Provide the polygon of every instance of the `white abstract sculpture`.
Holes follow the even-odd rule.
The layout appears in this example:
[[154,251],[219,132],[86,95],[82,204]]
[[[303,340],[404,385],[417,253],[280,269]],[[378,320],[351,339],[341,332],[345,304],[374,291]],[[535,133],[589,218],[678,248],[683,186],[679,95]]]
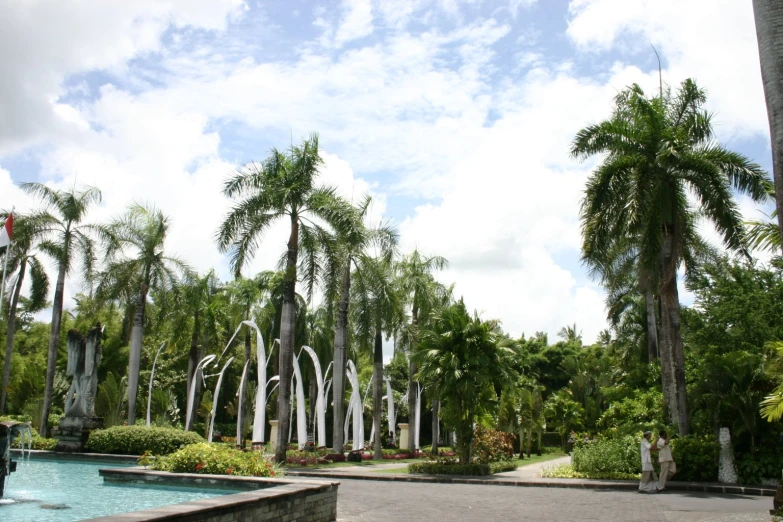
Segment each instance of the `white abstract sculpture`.
[[151,424],[151,397],[153,386],[154,377],[156,365],[159,356],[162,350],[165,346],[166,342],[164,341],[159,348],[154,359],[153,363],[149,382],[148,397],[146,419],[146,425],[148,428]]
[[735,465],[733,448],[731,444],[731,440],[729,428],[721,427],[719,434],[720,451],[719,470],[719,482],[733,484],[737,483],[738,479],[737,473]]

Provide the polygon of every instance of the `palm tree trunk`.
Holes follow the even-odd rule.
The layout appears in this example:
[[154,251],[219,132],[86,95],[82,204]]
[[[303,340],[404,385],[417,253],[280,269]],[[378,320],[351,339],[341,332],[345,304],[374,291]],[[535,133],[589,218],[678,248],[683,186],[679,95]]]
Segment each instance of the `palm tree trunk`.
[[298,218],[294,213],[291,217],[291,231],[288,244],[286,265],[283,286],[279,364],[278,413],[278,442],[275,454],[276,462],[281,465],[285,465],[285,456],[290,423],[290,392],[293,368],[295,313],[295,292],[298,249],[299,225]]
[[[51,407],[53,390],[53,384],[56,367],[57,354],[60,342],[60,335],[62,314],[64,298],[64,284],[66,272],[66,261],[61,258],[58,268],[58,276],[56,284],[53,304],[50,336],[48,349],[47,366],[45,381],[44,401],[40,423],[39,432],[42,437],[47,437],[48,433],[48,418]],[[68,250],[66,240],[65,252],[67,256]]]
[[661,319],[660,332],[660,355],[664,418],[666,418],[669,424],[677,424],[678,420],[678,412],[674,379],[673,360],[671,343],[670,339],[669,316],[667,306],[662,298],[660,301],[660,315]]
[[[249,326],[246,330],[244,342],[244,349],[245,363],[251,360],[252,356],[250,327]],[[248,418],[249,413],[247,405],[248,400],[243,400],[237,405],[242,414],[237,415],[237,420],[243,419],[243,425],[244,423],[244,419]],[[244,425],[240,429],[242,440],[236,440],[240,448],[244,448],[244,438],[245,434]],[[246,316],[246,320],[250,320],[250,309],[248,304]],[[248,379],[252,374],[251,368],[248,364]]]
[[135,423],[136,413],[136,400],[138,392],[140,369],[140,364],[143,336],[143,327],[147,292],[148,288],[147,284],[141,283],[135,309],[131,333],[128,378],[128,425],[132,427]]
[[332,443],[333,453],[342,454],[344,450],[344,433],[343,428],[345,412],[345,376],[347,360],[347,330],[350,288],[350,257],[343,273],[341,293],[338,308],[334,347],[334,358],[332,371],[333,377],[332,381],[333,401],[333,436]]
[[375,433],[374,450],[375,450],[374,459],[379,460],[383,458],[382,451],[381,434],[383,430],[382,423],[382,399],[383,377],[382,333],[380,325],[376,325],[374,348],[373,395]]
[[676,417],[680,436],[688,435],[689,431],[684,361],[684,347],[682,339],[679,298],[677,284],[677,258],[674,246],[674,235],[671,230],[667,230],[664,238],[663,259],[663,279],[661,295],[662,303],[662,312],[666,314],[666,319],[673,377],[676,409]]
[[6,337],[6,349],[4,363],[2,386],[0,393],[0,414],[5,413],[5,408],[7,396],[7,391],[10,381],[11,361],[13,353],[13,343],[15,332],[15,328],[16,312],[27,265],[22,259],[13,296],[9,309]]
[[648,287],[645,292],[646,303],[647,321],[648,361],[650,362],[654,361],[658,356],[658,341],[654,297],[652,289]]
[[[191,344],[188,358],[187,385],[188,401],[190,397],[189,392],[195,376],[195,369],[199,361],[199,354],[198,343],[200,326],[199,313],[197,310],[194,314],[194,326],[191,338]],[[197,399],[194,397],[193,403],[186,405],[190,413],[190,423],[185,427],[186,431],[192,431],[193,427],[193,423],[196,416],[196,409]],[[198,392],[198,388],[196,388],[196,396]],[[195,386],[198,386],[198,381]]]
[[412,329],[414,334],[412,337],[411,346],[409,346],[409,357],[410,361],[409,366],[408,401],[408,408],[409,440],[408,445],[410,450],[415,451],[414,443],[416,428],[416,398],[414,377],[418,370],[417,365],[413,360],[412,356],[416,348],[416,340],[417,336],[415,331],[417,327],[418,319],[418,305],[415,293],[414,295],[411,322]]
[[439,401],[433,398],[432,403],[432,448],[431,448],[433,455],[437,455],[439,451],[439,420],[438,415],[439,405]]
[[771,138],[773,163],[773,170],[779,231],[783,239],[783,4],[778,0],[753,0],[753,4],[760,59],[762,78],[765,94]]

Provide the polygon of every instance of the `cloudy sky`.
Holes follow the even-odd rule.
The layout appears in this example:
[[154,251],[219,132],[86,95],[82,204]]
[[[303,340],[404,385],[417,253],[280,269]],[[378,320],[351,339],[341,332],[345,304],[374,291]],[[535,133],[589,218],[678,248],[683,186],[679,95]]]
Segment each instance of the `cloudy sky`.
[[[323,180],[355,199],[368,192],[375,198],[374,214],[397,222],[405,247],[446,256],[452,267],[440,277],[488,318],[499,318],[512,335],[546,330],[552,338],[563,325],[575,323],[589,342],[606,326],[602,292],[579,263],[578,205],[591,164],[572,161],[567,150],[576,130],[608,115],[614,94],[635,81],[651,91],[657,87],[657,63],[651,44],[662,54],[664,82],[674,85],[691,76],[707,89],[720,141],[770,168],[769,144],[751,3],[739,0],[245,0],[73,0],[5,1],[0,19],[0,208],[28,209],[35,204],[14,183],[40,180],[59,188],[83,183],[101,187],[105,199],[90,217],[98,221],[118,215],[132,202],[153,202],[173,219],[169,248],[201,271],[214,266],[227,279],[227,263],[216,250],[212,235],[230,203],[221,196],[221,184],[236,165],[265,157],[271,146],[283,148],[313,131],[319,132],[325,161]],[[273,267],[287,238],[283,224],[268,234],[248,273]],[[759,217],[759,210],[742,201],[747,216]]]

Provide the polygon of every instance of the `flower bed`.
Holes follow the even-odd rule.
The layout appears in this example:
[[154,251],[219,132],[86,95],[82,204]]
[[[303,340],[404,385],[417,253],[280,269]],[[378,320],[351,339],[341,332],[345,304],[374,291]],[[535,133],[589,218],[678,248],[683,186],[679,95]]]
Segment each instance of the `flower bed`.
[[238,450],[222,445],[199,443],[187,446],[171,454],[154,458],[145,454],[139,460],[139,464],[154,470],[178,473],[188,473],[264,477],[272,477],[280,475],[280,471],[274,467],[262,452]]
[[512,462],[494,462],[483,464],[478,463],[464,464],[460,464],[456,461],[452,460],[443,460],[408,464],[408,469],[411,474],[444,475],[477,476],[485,476],[508,471],[514,471],[518,466]]

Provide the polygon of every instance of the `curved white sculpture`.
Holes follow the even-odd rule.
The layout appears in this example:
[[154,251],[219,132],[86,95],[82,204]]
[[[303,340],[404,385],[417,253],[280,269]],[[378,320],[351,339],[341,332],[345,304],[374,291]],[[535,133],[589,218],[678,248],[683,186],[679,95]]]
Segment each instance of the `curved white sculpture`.
[[237,448],[242,448],[242,428],[244,419],[243,412],[243,406],[244,396],[249,365],[251,361],[247,360],[244,365],[240,381],[240,386],[237,395],[238,400],[237,401],[237,419],[236,442]]
[[392,439],[394,445],[396,446],[396,433],[395,429],[396,423],[396,416],[394,400],[390,379],[389,377],[386,377],[387,396],[388,420],[388,428],[389,434]]
[[154,359],[153,363],[149,382],[148,397],[146,419],[146,426],[150,428],[151,422],[151,395],[153,386],[153,382],[157,360],[162,350],[165,346],[166,342],[164,341],[159,348]]
[[191,419],[193,411],[193,406],[195,398],[196,376],[198,372],[202,372],[202,384],[206,386],[203,376],[203,368],[217,358],[217,355],[209,355],[200,360],[193,372],[194,377],[191,382],[191,386],[188,392],[187,408],[186,417],[186,422],[185,426],[191,426]]
[[218,402],[220,389],[222,384],[223,377],[226,370],[233,361],[235,357],[231,357],[225,364],[220,373],[216,384],[215,391],[213,397],[213,405],[211,413],[210,425],[208,435],[208,442],[212,442],[214,428],[214,424]]
[[294,353],[293,358],[295,389],[297,420],[298,448],[301,450],[305,445],[307,438],[307,427],[304,392],[300,368],[297,356]]
[[324,376],[321,372],[320,362],[314,350],[308,346],[301,347],[309,354],[313,362],[317,384],[315,411],[316,415],[315,430],[316,432],[317,446],[322,447],[326,446],[326,422],[325,399]]

